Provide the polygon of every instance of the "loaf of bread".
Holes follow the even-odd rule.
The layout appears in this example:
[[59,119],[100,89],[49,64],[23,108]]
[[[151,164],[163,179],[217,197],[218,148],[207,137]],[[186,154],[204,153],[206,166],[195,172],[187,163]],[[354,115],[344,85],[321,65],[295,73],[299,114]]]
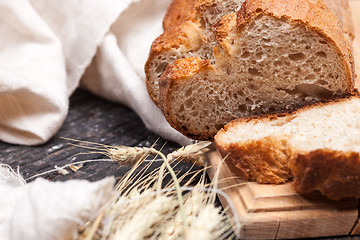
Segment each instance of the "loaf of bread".
[[247,180],[256,181],[260,183],[282,183],[294,178],[294,189],[300,193],[306,193],[317,190],[329,198],[336,200],[346,197],[355,197],[360,198],[360,97],[358,93],[354,96],[318,104],[300,109],[292,113],[240,119],[232,121],[216,134],[215,141],[217,147],[231,169],[238,175]]
[[349,42],[353,37],[349,8],[347,0],[174,0],[164,20],[164,33],[154,41],[145,69],[147,78],[147,89],[152,99],[163,111],[169,123],[180,132],[194,139],[212,139],[216,132],[233,119],[267,113],[283,112],[326,99],[343,96],[352,91],[354,82],[354,69],[353,58]]

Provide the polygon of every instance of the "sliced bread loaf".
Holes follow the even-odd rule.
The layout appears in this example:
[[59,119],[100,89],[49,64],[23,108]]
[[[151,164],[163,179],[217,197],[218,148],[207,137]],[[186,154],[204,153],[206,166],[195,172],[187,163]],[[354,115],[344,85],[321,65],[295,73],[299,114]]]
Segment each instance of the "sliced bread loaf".
[[[146,67],[148,92],[153,99],[162,109],[166,118],[175,129],[194,139],[211,139],[222,126],[236,118],[275,112],[287,111],[318,101],[344,95],[353,89],[354,76],[353,59],[349,44],[343,29],[349,29],[347,21],[340,20],[337,16],[345,16],[347,1],[337,0],[339,10],[337,15],[326,6],[336,0],[251,0],[241,1],[202,0],[194,2],[190,10],[178,16],[180,25],[176,26],[167,23],[165,33],[154,42]],[[165,22],[170,22],[170,14]]]
[[221,17],[231,12],[236,12],[240,9],[241,5],[245,0],[173,0],[163,21],[164,33],[154,40],[145,67],[147,89],[150,96],[156,105],[160,107],[159,96],[159,80],[167,65],[174,63],[176,60],[193,56],[197,56],[203,59],[209,59],[214,62],[213,47],[217,44],[212,27]]
[[256,181],[260,183],[282,183],[294,178],[294,187],[300,194],[318,190],[328,197],[335,200],[346,197],[360,197],[360,98],[358,94],[349,98],[339,99],[325,103],[320,103],[300,109],[290,114],[272,115],[261,117],[240,119],[233,121],[224,127],[215,137],[215,142],[219,151],[233,171],[238,175],[247,180]]

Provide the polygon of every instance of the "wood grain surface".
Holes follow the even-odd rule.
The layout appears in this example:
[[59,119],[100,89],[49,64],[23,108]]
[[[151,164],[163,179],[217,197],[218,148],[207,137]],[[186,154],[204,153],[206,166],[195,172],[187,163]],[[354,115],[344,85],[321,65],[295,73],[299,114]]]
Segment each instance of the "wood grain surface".
[[[101,159],[108,158],[99,154],[83,154],[90,151],[69,145],[69,141],[62,139],[62,137],[111,145],[119,145],[149,147],[157,141],[156,147],[166,153],[172,152],[180,146],[173,142],[169,142],[146,129],[140,118],[132,111],[123,105],[102,99],[82,90],[77,90],[70,99],[70,106],[69,113],[63,125],[59,131],[51,140],[44,144],[39,146],[22,146],[9,144],[0,142],[0,162],[8,164],[15,169],[19,168],[20,172],[25,179],[29,178],[33,175],[54,169],[54,165],[60,166],[84,160]],[[56,172],[44,175],[43,177],[50,180],[86,179],[92,181],[100,180],[106,176],[115,176],[118,180],[131,168],[127,166],[120,166],[114,162],[98,162],[96,163],[87,163],[76,172],[69,171],[70,175],[63,175]],[[175,169],[182,172],[190,170],[193,165],[181,162]],[[162,162],[154,162],[148,171],[150,171],[160,166]]]

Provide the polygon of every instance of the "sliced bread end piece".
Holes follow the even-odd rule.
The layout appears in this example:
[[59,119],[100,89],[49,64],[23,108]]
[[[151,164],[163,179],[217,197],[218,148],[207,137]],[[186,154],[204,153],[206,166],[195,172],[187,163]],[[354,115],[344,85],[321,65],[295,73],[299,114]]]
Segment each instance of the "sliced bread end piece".
[[[347,197],[360,198],[360,98],[357,92],[356,96],[340,99],[303,108],[290,114],[265,116],[256,118],[240,119],[234,121],[225,126],[215,137],[215,142],[219,151],[226,160],[233,172],[246,179],[263,183],[280,183],[272,177],[278,175],[279,166],[288,170],[288,177],[283,178],[283,182],[294,177],[294,189],[300,193],[306,193],[317,190],[329,198],[336,200]],[[269,155],[276,163],[268,164]]]

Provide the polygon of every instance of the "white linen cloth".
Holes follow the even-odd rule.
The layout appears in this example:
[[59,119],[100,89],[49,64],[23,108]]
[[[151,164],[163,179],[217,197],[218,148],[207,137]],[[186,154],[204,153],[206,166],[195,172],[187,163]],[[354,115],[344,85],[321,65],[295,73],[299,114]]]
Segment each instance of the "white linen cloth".
[[143,67],[146,61],[152,41],[162,32],[162,19],[171,0],[63,0],[59,1],[37,0],[0,0],[0,140],[15,144],[34,145],[43,143],[51,138],[61,126],[68,112],[69,97],[80,84],[84,87],[105,98],[122,103],[131,108],[138,114],[149,129],[167,139],[186,145],[191,141],[171,128],[160,110],[152,102],[147,94]]
[[64,182],[52,182],[39,178],[28,184],[19,176],[15,174],[8,166],[0,165],[0,206],[0,239],[5,240],[55,240],[76,239],[78,227],[83,227],[87,221],[94,220],[101,210],[111,199],[113,195],[113,189],[115,180],[112,176],[96,182],[90,182],[83,180],[71,180]]

